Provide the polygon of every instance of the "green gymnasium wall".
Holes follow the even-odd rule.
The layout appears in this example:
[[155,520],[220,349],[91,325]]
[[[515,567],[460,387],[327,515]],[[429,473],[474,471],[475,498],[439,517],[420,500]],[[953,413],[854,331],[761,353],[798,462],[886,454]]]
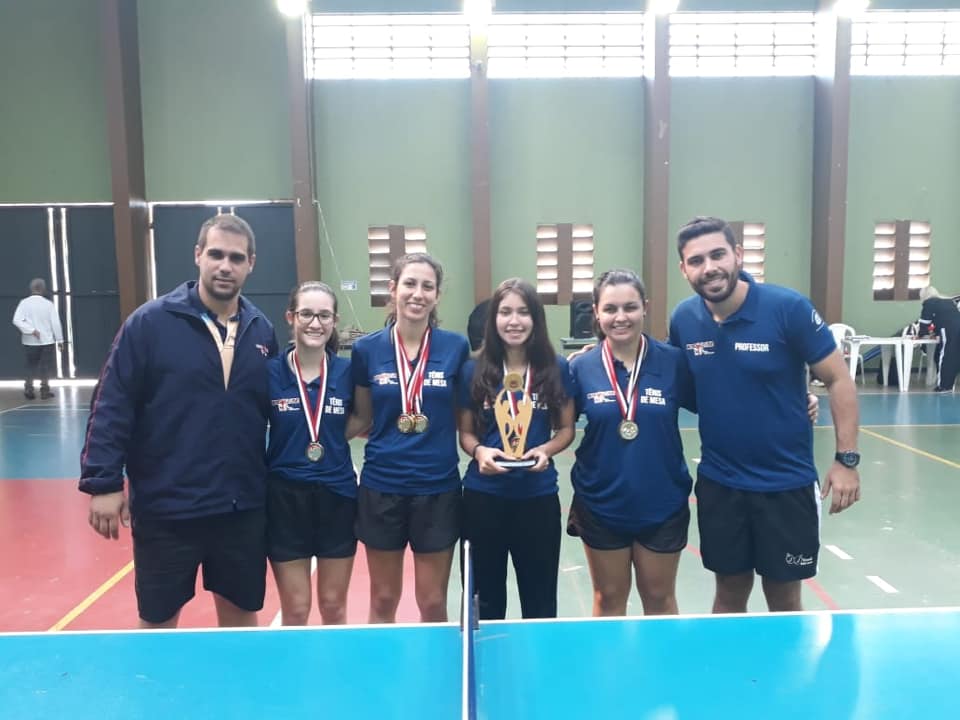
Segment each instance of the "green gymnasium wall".
[[[594,268],[597,273],[612,267],[625,266],[639,270],[642,256],[643,202],[643,87],[639,79],[555,79],[490,81],[490,128],[492,277],[494,285],[509,277],[520,276],[536,283],[536,225],[557,223],[592,224],[594,228]],[[549,333],[555,344],[569,333],[569,307],[547,307]]]
[[[383,311],[369,306],[365,228],[374,223],[425,224],[431,248],[448,270],[441,312],[447,326],[461,331],[473,305],[468,81],[343,81],[314,83],[318,193],[328,234],[320,237],[324,278],[339,288],[340,280],[357,280],[357,292],[341,293],[345,322],[371,329],[382,324]],[[197,200],[213,198],[287,199],[292,195],[283,22],[269,0],[139,0],[139,22],[147,192],[150,200]],[[641,269],[643,96],[638,80],[495,80],[490,83],[491,214],[494,282],[514,274],[535,278],[534,229],[538,222],[587,222],[595,224],[597,271],[619,264]],[[812,151],[812,80],[808,78],[677,79],[673,82],[670,231],[696,212],[766,222],[768,279],[808,292]],[[933,222],[933,282],[946,292],[960,292],[959,228],[960,140],[956,128],[960,98],[960,78],[853,78],[852,88],[844,319],[864,332],[885,333],[915,317],[917,303],[874,303],[870,290],[873,221],[897,217]],[[111,200],[98,0],[9,0],[0,5],[0,162],[0,202],[75,202]],[[635,0],[498,0],[499,11],[637,9]],[[797,0],[687,0],[681,10],[810,10],[814,3]],[[314,4],[327,10],[396,10],[398,3],[381,0],[332,0]],[[873,0],[874,9],[960,7],[960,1]],[[671,252],[668,309],[690,293]],[[457,11],[458,0],[408,0],[403,9],[414,11]],[[549,315],[553,339],[568,334],[567,308],[552,308]]]
[[149,201],[220,199],[290,199],[292,190],[284,23],[271,0],[139,0],[139,31],[146,187]]
[[671,111],[671,173],[669,223],[671,232],[668,298],[670,309],[692,292],[679,270],[678,258],[672,238],[678,228],[694,215],[715,215],[730,220],[766,223],[765,273],[767,281],[809,293],[811,216],[812,212],[813,84],[812,78],[675,78],[672,84]]
[[473,306],[473,259],[471,233],[469,126],[469,82],[464,80],[372,81],[323,81],[314,83],[314,120],[317,192],[324,222],[321,226],[321,259],[324,279],[338,289],[342,280],[356,280],[356,292],[340,292],[340,312],[343,325],[357,325],[367,331],[383,326],[385,314],[382,308],[370,308],[367,235],[369,225],[426,226],[428,251],[444,265],[445,273],[439,314],[445,327],[465,333],[466,319]]
[[100,61],[99,0],[32,0],[28,2],[0,2],[0,202],[87,202],[111,200],[111,189],[105,103]]
[[960,78],[876,77],[854,77],[851,88],[850,140],[843,307],[844,321],[865,334],[888,335],[919,316],[919,302],[874,302],[872,292],[873,229],[876,221],[896,219],[930,221],[932,225],[931,252],[931,280],[943,293],[960,294],[960,111]]

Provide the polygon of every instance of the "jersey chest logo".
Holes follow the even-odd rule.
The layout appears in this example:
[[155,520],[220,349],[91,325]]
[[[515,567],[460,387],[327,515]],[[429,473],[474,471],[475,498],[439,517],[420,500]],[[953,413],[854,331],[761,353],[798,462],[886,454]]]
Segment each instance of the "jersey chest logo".
[[610,403],[616,403],[616,398],[614,390],[606,390],[602,391],[591,392],[586,395],[587,399],[596,405]]
[[274,399],[271,401],[273,406],[280,412],[300,412],[300,397],[293,397],[291,398],[286,398]]
[[708,341],[701,341],[687,344],[686,349],[692,352],[695,357],[699,357],[714,354],[714,341],[710,340]]

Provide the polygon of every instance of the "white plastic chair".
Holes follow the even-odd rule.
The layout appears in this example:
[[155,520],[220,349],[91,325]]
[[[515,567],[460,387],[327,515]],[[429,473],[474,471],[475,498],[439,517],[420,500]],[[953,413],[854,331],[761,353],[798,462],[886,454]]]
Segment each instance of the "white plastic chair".
[[[932,357],[934,350],[934,346],[920,347],[921,351],[915,369],[919,377],[923,378],[928,365],[932,362]],[[912,336],[917,337],[919,333],[919,322],[914,322],[904,328],[901,334],[902,337]]]
[[[858,335],[852,326],[841,323],[834,323],[828,326],[839,348],[841,349],[845,362],[849,363],[851,349],[851,345],[848,338]],[[865,383],[864,358],[862,352],[858,347],[856,362],[859,366],[861,378],[861,383]],[[855,363],[855,371],[857,366]]]

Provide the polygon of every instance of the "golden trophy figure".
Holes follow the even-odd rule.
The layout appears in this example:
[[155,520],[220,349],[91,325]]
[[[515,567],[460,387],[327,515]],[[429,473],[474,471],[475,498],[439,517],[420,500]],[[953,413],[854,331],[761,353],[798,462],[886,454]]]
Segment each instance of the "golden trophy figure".
[[524,377],[518,373],[509,373],[504,378],[504,387],[497,395],[494,405],[494,415],[500,434],[505,455],[510,456],[511,460],[497,459],[496,464],[506,468],[532,468],[537,462],[533,459],[522,459],[526,449],[526,441],[533,413],[533,406],[528,387],[524,388]]

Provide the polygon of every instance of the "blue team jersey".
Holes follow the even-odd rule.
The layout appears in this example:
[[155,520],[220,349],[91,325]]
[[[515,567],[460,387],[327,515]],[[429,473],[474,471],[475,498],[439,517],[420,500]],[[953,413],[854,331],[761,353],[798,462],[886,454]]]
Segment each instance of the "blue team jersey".
[[[647,338],[648,350],[641,366],[636,386],[637,398],[635,418],[639,431],[635,439],[628,441],[621,438],[617,430],[623,416],[604,368],[600,344],[570,364],[574,381],[577,413],[585,414],[587,423],[571,474],[574,489],[590,510],[610,529],[630,534],[664,521],[687,503],[692,484],[685,460],[678,425],[679,407],[689,407],[692,394],[692,381],[682,354],[669,345]],[[628,373],[622,362],[614,360],[618,384],[626,396]]]
[[460,487],[456,433],[456,408],[457,388],[461,380],[461,369],[469,354],[468,342],[463,336],[437,328],[432,329],[428,363],[424,377],[422,411],[429,419],[427,432],[404,434],[397,429],[397,420],[402,411],[401,388],[393,344],[391,326],[359,339],[354,343],[351,362],[355,385],[369,388],[373,407],[373,423],[365,449],[365,457],[360,483],[380,492],[413,495],[440,494]]
[[813,458],[812,426],[807,413],[806,364],[815,364],[835,350],[834,337],[808,299],[793,290],[768,284],[756,284],[750,275],[741,271],[740,279],[750,284],[742,307],[721,323],[717,323],[701,297],[694,296],[677,305],[670,322],[670,341],[685,352],[695,381],[702,459],[697,472],[715,482],[741,489],[759,491],[779,491],[807,486],[818,480]]
[[[476,460],[471,461],[464,476],[464,486],[469,489],[509,498],[530,498],[558,492],[557,471],[551,458],[548,468],[540,472],[532,472],[528,469],[518,468],[502,474],[490,475],[480,474]],[[537,394],[532,392],[531,397],[534,407],[526,442],[525,449],[530,450],[549,441],[553,434],[549,411],[546,405],[538,402]],[[477,436],[481,444],[487,447],[503,449],[503,445],[492,407],[486,402],[481,415],[482,428],[477,428]],[[477,409],[471,397],[471,386],[476,364],[472,359],[465,364],[459,394],[459,404],[461,408]],[[566,359],[558,356],[557,360],[565,394],[573,399],[575,390]],[[515,393],[518,400],[521,394]]]
[[[353,385],[349,360],[327,353],[327,388],[320,428],[319,441],[324,447],[324,456],[319,462],[312,462],[305,455],[310,439],[306,417],[303,410],[296,377],[289,364],[288,357],[292,347],[288,348],[268,363],[269,387],[271,402],[267,462],[270,475],[294,481],[322,483],[332,491],[348,497],[356,497],[356,476],[353,466],[349,445],[345,437],[346,424],[353,406]],[[315,380],[307,384],[307,394],[314,412],[319,394],[319,382]]]

